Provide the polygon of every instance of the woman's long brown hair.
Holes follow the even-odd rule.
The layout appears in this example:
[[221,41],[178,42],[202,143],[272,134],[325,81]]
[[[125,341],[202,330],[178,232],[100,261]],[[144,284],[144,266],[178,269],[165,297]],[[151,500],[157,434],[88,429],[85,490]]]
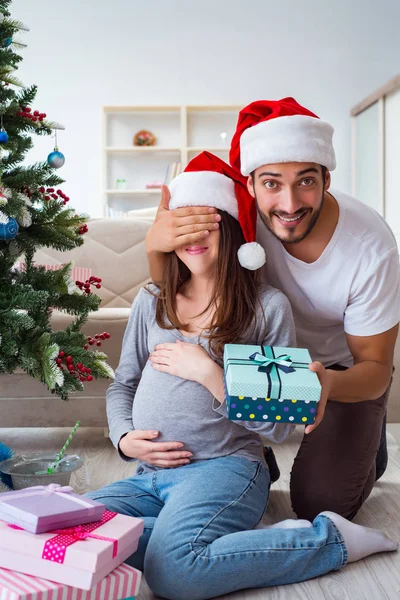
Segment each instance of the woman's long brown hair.
[[[260,275],[258,271],[253,271],[243,268],[238,261],[237,252],[239,248],[245,241],[241,228],[237,220],[224,211],[217,210],[221,216],[219,246],[215,282],[210,302],[203,314],[211,307],[216,308],[208,329],[209,348],[215,356],[221,358],[223,354],[223,348],[226,343],[241,343],[244,335],[248,336],[249,330],[254,324],[256,309],[259,304],[259,297]],[[158,326],[164,329],[179,329],[184,331],[188,325],[180,322],[177,315],[177,294],[185,283],[189,280],[191,275],[190,271],[174,252],[167,254],[166,265],[163,278],[157,298],[156,309],[156,319]]]

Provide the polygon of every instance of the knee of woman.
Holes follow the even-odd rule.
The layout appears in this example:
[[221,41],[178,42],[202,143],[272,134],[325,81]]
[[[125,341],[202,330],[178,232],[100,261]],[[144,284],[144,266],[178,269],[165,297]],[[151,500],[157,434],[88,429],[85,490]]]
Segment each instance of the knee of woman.
[[126,511],[126,501],[117,497],[107,496],[102,496],[100,491],[96,491],[85,494],[85,496],[93,500],[95,500],[105,505],[106,509],[110,511],[123,514],[127,514],[131,516],[129,512]]
[[144,563],[144,575],[147,583],[155,596],[164,598],[168,600],[201,600],[205,596],[201,592],[202,587],[196,581],[193,572],[189,577],[185,576],[190,572],[189,566],[185,560],[181,560],[172,553],[166,551],[165,547],[160,547],[157,551],[150,547],[147,550]]

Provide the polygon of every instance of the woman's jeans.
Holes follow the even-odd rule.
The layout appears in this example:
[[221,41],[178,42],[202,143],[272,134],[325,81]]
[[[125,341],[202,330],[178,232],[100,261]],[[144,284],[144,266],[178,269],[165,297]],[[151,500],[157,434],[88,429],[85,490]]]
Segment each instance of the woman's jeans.
[[331,520],[323,516],[315,518],[312,528],[252,530],[263,516],[268,499],[270,480],[267,468],[261,463],[234,456],[228,456],[214,459],[199,461],[177,468],[152,471],[139,467],[137,475],[88,494],[91,498],[102,501],[109,510],[144,519],[145,528],[137,552],[126,562],[143,571],[147,582],[155,595],[172,600],[203,600],[247,588],[273,586],[303,581],[341,568],[347,562],[347,552],[342,536]]

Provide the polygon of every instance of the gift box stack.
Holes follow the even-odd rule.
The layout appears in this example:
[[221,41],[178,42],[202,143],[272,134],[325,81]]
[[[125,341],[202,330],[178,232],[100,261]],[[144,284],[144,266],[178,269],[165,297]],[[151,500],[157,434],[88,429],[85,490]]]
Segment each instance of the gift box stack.
[[123,563],[137,549],[139,538],[143,531],[143,520],[108,511],[103,504],[73,493],[71,487],[52,484],[46,486],[37,486],[0,494],[0,600],[86,600],[118,600],[135,597],[140,584],[141,572]]
[[308,368],[312,361],[308,349],[234,344],[226,344],[224,348],[224,376],[228,414],[228,418],[232,420],[278,422],[308,425],[314,422],[321,389],[318,376]]

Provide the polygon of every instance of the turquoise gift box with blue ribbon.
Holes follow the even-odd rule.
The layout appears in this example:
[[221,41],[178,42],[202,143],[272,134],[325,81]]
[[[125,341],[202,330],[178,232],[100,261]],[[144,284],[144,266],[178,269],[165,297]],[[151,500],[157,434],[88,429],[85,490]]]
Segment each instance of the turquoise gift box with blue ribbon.
[[224,374],[228,412],[228,418],[232,420],[282,422],[308,425],[314,423],[317,406],[321,392],[321,386],[317,375],[308,369],[308,365],[312,362],[308,349],[234,344],[226,344],[224,348]]

